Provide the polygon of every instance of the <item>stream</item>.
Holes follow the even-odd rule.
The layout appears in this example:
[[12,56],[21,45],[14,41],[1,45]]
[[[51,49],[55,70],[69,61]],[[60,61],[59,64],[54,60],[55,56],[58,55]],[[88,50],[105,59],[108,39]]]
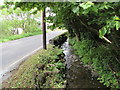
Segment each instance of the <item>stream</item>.
[[61,47],[64,51],[66,62],[65,62],[67,70],[66,71],[66,75],[67,83],[66,88],[108,88],[106,87],[97,80],[97,76],[96,78],[94,74],[93,76],[93,74],[90,70],[89,68],[82,64],[81,59],[80,61],[79,56],[73,54],[73,50],[70,46],[68,42],[68,39]]

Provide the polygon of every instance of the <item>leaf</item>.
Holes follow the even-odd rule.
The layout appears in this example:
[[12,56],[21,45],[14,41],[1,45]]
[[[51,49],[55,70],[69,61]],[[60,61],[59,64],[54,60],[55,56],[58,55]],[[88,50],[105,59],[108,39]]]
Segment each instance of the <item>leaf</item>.
[[109,34],[112,32],[109,30],[106,32]]
[[92,7],[92,11],[98,13],[98,11],[97,7]]
[[118,21],[116,21],[116,30],[119,30],[120,26],[120,22]]
[[87,1],[89,2],[80,4],[80,7],[84,8],[82,9],[87,9],[95,4],[91,3],[93,2]]
[[103,7],[106,9],[108,9],[108,6],[106,5]]
[[72,10],[74,13],[79,13],[79,6],[74,6]]
[[101,39],[103,35],[104,36],[107,32],[107,29],[104,27],[103,29],[99,30],[99,34],[101,35],[99,35]]
[[120,21],[120,20],[117,16],[115,19],[116,21]]

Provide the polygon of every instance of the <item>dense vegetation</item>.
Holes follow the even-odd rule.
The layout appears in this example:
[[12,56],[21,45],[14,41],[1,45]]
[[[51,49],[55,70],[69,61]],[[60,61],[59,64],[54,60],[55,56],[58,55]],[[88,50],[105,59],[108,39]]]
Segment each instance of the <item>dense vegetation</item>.
[[59,2],[55,3],[51,2],[44,3],[38,2],[21,2],[15,3],[17,9],[17,7],[19,7],[23,10],[30,10],[36,8],[37,8],[36,12],[46,7],[50,7],[53,13],[57,14],[56,15],[48,17],[47,19],[54,24],[53,25],[52,27],[53,29],[57,27],[61,28],[65,28],[68,30],[70,38],[74,38],[75,40],[74,44],[73,44],[76,51],[81,57],[82,55],[82,61],[86,64],[90,64],[92,65],[94,70],[98,72],[100,82],[105,84],[106,86],[116,88],[120,88],[120,40],[120,11],[119,6],[120,8],[120,2],[92,2],[89,1],[85,2]]
[[65,86],[65,65],[63,64],[64,60],[64,58],[63,60],[64,54],[63,55],[62,50],[57,48],[53,48],[52,44],[51,46],[50,44],[48,47],[48,50],[42,50],[38,51],[35,55],[33,55],[26,60],[19,68],[15,74],[10,77],[6,83],[5,83],[3,87],[8,88],[64,88]]
[[[39,16],[35,15],[32,15],[30,12],[32,11],[23,11],[18,8],[19,9],[14,10],[12,5],[9,6],[11,7],[8,7],[4,5],[5,6],[0,6],[0,20],[1,18],[0,23],[1,23],[0,26],[1,30],[0,28],[0,42],[3,42],[11,40],[17,39],[28,36],[32,35],[41,34],[41,30],[40,23],[38,23],[35,19]],[[23,29],[23,34],[21,35],[15,35],[12,33],[12,29],[16,29],[14,28],[19,28]],[[40,12],[38,13],[39,15],[40,18]]]
[[111,47],[111,46],[100,45],[100,43],[98,43],[89,38],[85,38],[88,36],[81,36],[81,40],[82,41],[76,42],[75,38],[70,39],[70,43],[73,47],[75,51],[75,54],[79,55],[81,59],[81,60],[84,64],[88,64],[88,65],[92,66],[92,72],[97,72],[98,74],[98,81],[99,79],[100,83],[102,83],[108,87],[117,88],[119,88],[120,86],[119,87],[120,83],[119,85],[120,81],[119,83],[120,77],[120,65],[117,60],[114,59],[116,59],[116,55],[114,53],[112,48]]
[[[93,70],[97,71],[99,76],[98,80],[102,83],[108,87],[116,88],[120,88],[120,43],[120,30],[119,32],[120,24],[119,19],[120,15],[120,11],[119,11],[118,7],[120,7],[120,2],[114,3],[105,2],[103,3],[98,3],[86,2],[84,3],[66,3],[62,4],[62,3],[56,5],[61,6],[59,9],[59,11],[57,11],[58,8],[54,10],[53,8],[53,10],[56,14],[56,16],[52,19],[56,19],[54,21],[56,20],[55,25],[63,26],[67,28],[70,34],[70,38],[72,38],[77,37],[74,39],[76,39],[75,43],[74,47],[78,55],[81,56],[82,60],[85,64],[91,64],[93,68]],[[118,18],[118,22],[117,20]]]

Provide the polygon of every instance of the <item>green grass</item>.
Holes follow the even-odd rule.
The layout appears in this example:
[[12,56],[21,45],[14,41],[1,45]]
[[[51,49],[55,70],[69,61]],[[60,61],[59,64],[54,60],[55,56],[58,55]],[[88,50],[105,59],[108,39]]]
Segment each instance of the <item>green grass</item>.
[[[62,52],[62,50],[57,48],[53,48],[52,44],[51,46],[50,44],[48,47],[48,50],[42,50],[38,51],[35,55],[33,55],[26,60],[19,68],[10,78],[11,79],[8,79],[5,85],[3,83],[3,87],[12,88],[33,88],[37,87],[42,88],[64,88],[65,86],[64,84],[65,80],[63,78],[64,75],[63,72],[65,69],[65,65],[60,61],[64,60],[57,56],[60,56]],[[57,60],[59,61],[56,61]]]
[[42,34],[42,32],[35,32],[31,33],[24,33],[20,35],[14,35],[1,39],[0,38],[0,43],[9,41],[18,39],[26,37],[32,36],[40,34]]

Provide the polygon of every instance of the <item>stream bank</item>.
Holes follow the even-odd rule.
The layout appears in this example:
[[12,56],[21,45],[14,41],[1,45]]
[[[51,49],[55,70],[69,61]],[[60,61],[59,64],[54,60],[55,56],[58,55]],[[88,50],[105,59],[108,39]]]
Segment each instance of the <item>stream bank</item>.
[[74,51],[70,46],[68,42],[68,40],[60,47],[62,48],[64,52],[63,52],[65,55],[66,63],[65,61],[66,67],[66,75],[67,83],[66,88],[105,88],[109,89],[102,84],[98,82],[97,77],[95,77],[88,67],[84,66],[79,58],[79,56],[78,56],[73,53]]

